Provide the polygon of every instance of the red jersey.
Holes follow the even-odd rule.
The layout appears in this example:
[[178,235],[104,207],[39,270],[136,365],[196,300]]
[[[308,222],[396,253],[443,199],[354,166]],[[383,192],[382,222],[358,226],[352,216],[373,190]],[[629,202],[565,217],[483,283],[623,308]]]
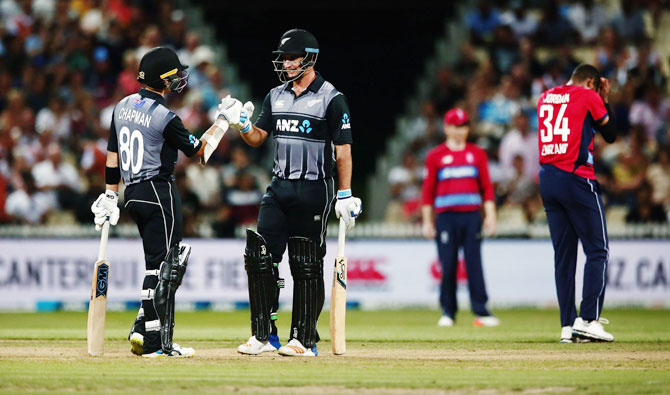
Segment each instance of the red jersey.
[[427,155],[425,162],[425,176],[423,186],[423,204],[433,206],[436,213],[451,211],[462,212],[479,210],[483,201],[494,200],[494,194],[488,171],[488,161],[485,151],[476,145],[468,143],[462,151],[452,151],[446,144],[442,144],[430,151]]
[[579,86],[571,85],[555,87],[544,92],[538,100],[537,108],[539,123],[539,131],[538,140],[540,156],[540,164],[551,164],[562,170],[590,179],[595,179],[593,156],[593,139],[595,132],[594,126],[598,124],[608,115],[602,99],[594,90]]

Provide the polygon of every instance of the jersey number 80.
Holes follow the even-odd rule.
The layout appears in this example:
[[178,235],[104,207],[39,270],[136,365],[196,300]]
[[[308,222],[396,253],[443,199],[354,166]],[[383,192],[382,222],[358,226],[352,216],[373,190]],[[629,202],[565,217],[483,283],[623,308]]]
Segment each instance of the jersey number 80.
[[[133,174],[137,174],[142,168],[144,149],[143,136],[139,130],[135,130],[131,133],[128,127],[125,126],[121,128],[119,136],[120,140],[119,149],[119,153],[122,170],[126,171],[131,170]],[[134,152],[138,152],[136,158]]]

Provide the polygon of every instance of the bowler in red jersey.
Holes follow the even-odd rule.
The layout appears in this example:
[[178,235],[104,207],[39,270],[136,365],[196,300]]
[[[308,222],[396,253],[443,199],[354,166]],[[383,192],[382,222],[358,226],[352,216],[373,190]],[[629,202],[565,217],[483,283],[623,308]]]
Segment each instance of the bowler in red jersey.
[[[608,143],[614,142],[617,134],[614,128],[608,103],[610,88],[608,80],[601,77],[599,71],[592,65],[582,64],[575,68],[569,82],[565,85],[552,88],[541,94],[537,104],[539,123],[538,139],[541,169],[539,175],[540,191],[548,221],[554,252],[555,277],[562,329],[560,341],[564,343],[579,341],[613,341],[614,337],[603,329],[602,324],[605,320],[600,317],[604,301],[609,253],[604,207],[600,190],[594,171],[593,141],[596,131],[600,132]],[[583,281],[582,300],[579,315],[575,303],[575,281],[578,241],[581,241],[586,258]]]
[[[487,307],[488,298],[485,285],[481,261],[481,246],[482,224],[485,235],[492,235],[496,229],[496,214],[493,188],[489,177],[488,162],[485,151],[479,147],[466,141],[469,131],[469,116],[462,108],[454,108],[445,113],[444,124],[446,142],[432,149],[426,156],[422,201],[423,233],[426,238],[436,240],[442,269],[440,297],[442,316],[438,322],[438,326],[453,326],[457,312],[456,287],[456,274],[459,248],[463,247],[472,311],[477,317],[473,323],[477,326],[499,326],[499,320],[491,314]],[[482,223],[481,208],[484,207],[484,218]]]

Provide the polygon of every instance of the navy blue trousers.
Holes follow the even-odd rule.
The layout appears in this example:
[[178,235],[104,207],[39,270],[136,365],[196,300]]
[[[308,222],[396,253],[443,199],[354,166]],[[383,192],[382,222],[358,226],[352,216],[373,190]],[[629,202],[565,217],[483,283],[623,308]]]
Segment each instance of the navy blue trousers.
[[483,274],[481,259],[481,235],[482,219],[478,210],[469,212],[447,212],[436,214],[436,240],[438,248],[438,253],[442,268],[442,274],[440,294],[440,303],[445,315],[454,318],[458,309],[456,296],[457,286],[457,278],[458,252],[460,247],[463,247],[467,275],[471,306],[473,313],[478,316],[489,316],[490,314],[486,306],[488,299]]
[[608,242],[603,201],[600,195],[600,187],[597,181],[587,179],[559,169],[552,165],[543,165],[539,174],[540,191],[548,222],[554,251],[555,279],[562,326],[571,326],[578,315],[575,303],[575,276],[577,260],[578,241],[581,241],[586,258],[583,280],[582,302],[580,308],[580,316],[587,321],[598,319],[602,310],[605,292],[608,260]]

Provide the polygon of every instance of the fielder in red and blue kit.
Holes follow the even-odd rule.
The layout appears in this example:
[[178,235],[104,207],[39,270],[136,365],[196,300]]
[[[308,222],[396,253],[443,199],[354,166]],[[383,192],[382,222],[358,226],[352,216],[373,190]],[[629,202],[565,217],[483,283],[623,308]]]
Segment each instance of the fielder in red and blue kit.
[[[561,336],[561,342],[571,342],[574,336],[591,340],[612,341],[613,337],[603,330],[599,322],[604,300],[609,250],[604,208],[600,188],[594,173],[593,140],[597,129],[609,144],[616,139],[616,134],[609,117],[610,112],[606,103],[609,92],[609,82],[601,76],[595,67],[583,64],[576,68],[569,83],[548,90],[541,95],[537,104],[539,123],[538,139],[541,169],[539,175],[540,193],[544,205],[555,255],[555,276],[561,324],[564,329]],[[575,278],[578,242],[581,240],[586,258],[580,314],[577,314],[575,302]]]
[[488,300],[481,262],[481,244],[482,218],[480,211],[484,204],[485,210],[484,229],[491,234],[495,231],[495,215],[494,194],[488,171],[488,161],[485,151],[474,144],[466,143],[469,126],[469,118],[466,112],[458,107],[445,114],[445,133],[448,141],[428,152],[425,162],[425,175],[423,187],[423,207],[424,235],[428,238],[435,238],[442,267],[440,302],[443,312],[439,326],[452,326],[457,311],[456,288],[456,274],[459,248],[463,247],[472,312],[479,317],[474,321],[476,326],[496,326],[499,320],[492,316],[486,305]]

